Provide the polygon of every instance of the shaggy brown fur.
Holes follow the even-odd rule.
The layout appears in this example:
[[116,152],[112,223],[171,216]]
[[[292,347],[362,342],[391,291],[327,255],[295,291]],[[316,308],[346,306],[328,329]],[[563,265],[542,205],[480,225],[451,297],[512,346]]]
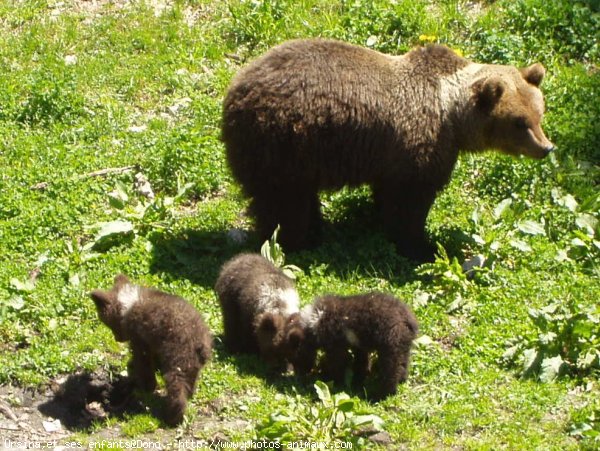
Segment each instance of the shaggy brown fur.
[[281,225],[281,243],[288,250],[303,248],[318,241],[321,219],[318,191],[370,184],[387,233],[395,242],[400,253],[417,260],[431,260],[434,251],[425,238],[425,221],[436,195],[448,182],[460,150],[475,151],[493,148],[512,154],[521,154],[541,159],[553,148],[540,127],[543,111],[543,99],[538,87],[544,75],[544,68],[538,64],[519,70],[510,66],[473,64],[442,45],[419,48],[401,56],[392,56],[337,41],[314,39],[291,41],[276,47],[241,70],[232,82],[224,102],[222,134],[232,172],[251,200],[250,211],[255,216],[257,229],[262,239],[267,239],[277,225]]
[[222,309],[224,329],[224,344],[231,353],[257,353],[267,362],[275,364],[283,363],[280,347],[286,318],[291,314],[298,311],[299,301],[294,282],[279,269],[259,254],[239,254],[223,265],[215,287]]
[[311,305],[303,309],[301,313],[293,316],[286,327],[285,338],[287,358],[294,366],[295,370],[302,374],[309,372],[315,365],[317,350],[321,348],[324,352],[323,366],[326,378],[332,379],[336,383],[342,383],[347,369],[352,364],[355,384],[362,385],[369,371],[370,365],[369,357],[371,352],[376,352],[378,359],[378,391],[371,398],[380,399],[396,393],[397,385],[407,379],[411,345],[418,332],[418,325],[415,316],[407,306],[391,295],[377,292],[346,297],[330,295],[319,298]]
[[159,369],[164,378],[167,392],[167,414],[164,422],[174,425],[182,421],[188,400],[192,395],[199,372],[211,357],[212,337],[197,310],[182,298],[153,289],[131,284],[126,276],[118,274],[110,291],[95,290],[90,294],[97,308],[100,320],[110,328],[118,342],[130,342],[132,357],[129,366],[129,373],[141,390],[152,392],[156,387],[155,371]]

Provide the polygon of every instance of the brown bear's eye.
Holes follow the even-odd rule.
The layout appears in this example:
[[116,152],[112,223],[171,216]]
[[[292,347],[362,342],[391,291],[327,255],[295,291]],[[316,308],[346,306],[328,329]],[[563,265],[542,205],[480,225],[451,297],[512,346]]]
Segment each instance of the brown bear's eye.
[[516,118],[514,122],[515,127],[519,129],[529,129],[528,124],[525,118]]

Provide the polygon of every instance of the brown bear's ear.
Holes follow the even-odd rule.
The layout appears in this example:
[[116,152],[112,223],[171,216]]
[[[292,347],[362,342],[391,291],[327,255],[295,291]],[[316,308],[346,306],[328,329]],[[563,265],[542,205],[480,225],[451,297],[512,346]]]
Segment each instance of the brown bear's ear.
[[103,308],[112,303],[111,293],[103,290],[95,290],[90,293],[90,296],[98,308]]
[[277,331],[279,329],[283,326],[281,318],[269,313],[265,313],[258,320],[257,332],[266,334],[268,333],[274,335]]
[[535,86],[539,86],[545,74],[545,69],[543,65],[539,63],[536,63],[532,65],[521,69],[520,68],[520,72],[523,78],[530,84]]
[[118,274],[114,279],[114,286],[116,287],[120,287],[131,283],[129,279],[126,275],[122,274]]
[[492,76],[485,79],[481,79],[474,83],[473,88],[479,106],[487,110],[491,110],[498,102],[505,90],[505,83],[500,77]]

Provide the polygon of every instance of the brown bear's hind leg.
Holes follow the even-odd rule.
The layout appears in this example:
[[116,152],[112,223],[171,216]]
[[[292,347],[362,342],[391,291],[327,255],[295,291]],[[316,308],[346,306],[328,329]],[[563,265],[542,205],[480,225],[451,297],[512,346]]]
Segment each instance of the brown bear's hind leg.
[[166,411],[165,422],[172,426],[179,424],[183,419],[187,405],[187,401],[191,397],[198,373],[198,369],[190,369],[184,372],[177,368],[164,374],[167,392],[166,403]]
[[426,236],[425,227],[427,216],[436,196],[437,191],[434,187],[427,185],[392,184],[382,184],[373,187],[375,201],[380,211],[384,228],[389,238],[395,242],[398,251],[401,255],[418,262],[434,261],[434,248],[429,242]]

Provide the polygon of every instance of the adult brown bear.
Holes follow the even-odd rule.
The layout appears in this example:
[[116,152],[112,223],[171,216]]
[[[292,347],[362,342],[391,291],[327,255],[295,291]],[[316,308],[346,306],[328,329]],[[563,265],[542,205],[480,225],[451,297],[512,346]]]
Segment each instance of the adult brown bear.
[[277,224],[281,225],[281,244],[288,250],[304,249],[318,239],[321,220],[318,191],[370,184],[385,229],[401,254],[416,260],[430,260],[434,250],[426,239],[425,220],[437,194],[448,182],[460,150],[473,152],[491,148],[511,154],[543,159],[554,147],[540,128],[545,104],[539,87],[546,70],[539,63],[520,69],[510,66],[479,64],[468,61],[446,47],[436,45],[416,49],[402,56],[392,56],[334,40],[309,39],[289,41],[271,50],[242,69],[232,82],[224,101],[222,133],[231,170],[251,202],[250,207],[261,239],[268,239]]

